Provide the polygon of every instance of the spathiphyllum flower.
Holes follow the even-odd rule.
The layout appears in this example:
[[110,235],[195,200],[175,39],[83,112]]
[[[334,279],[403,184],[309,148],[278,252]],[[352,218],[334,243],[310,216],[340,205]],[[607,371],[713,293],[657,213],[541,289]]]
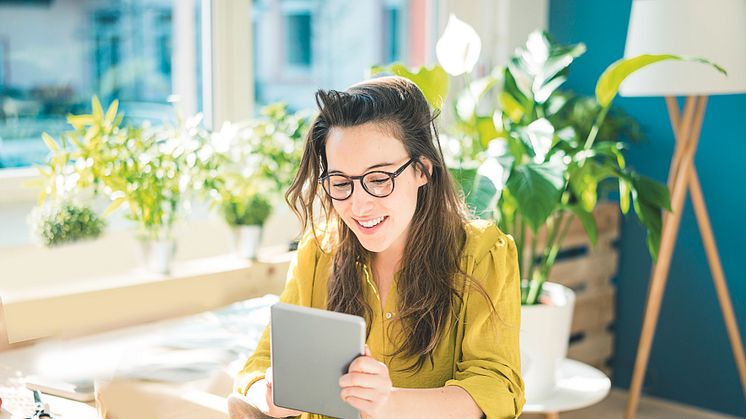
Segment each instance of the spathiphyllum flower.
[[474,29],[468,24],[460,20],[451,14],[447,25],[442,35],[436,45],[436,55],[440,64],[446,72],[453,76],[458,76],[467,72],[471,72],[479,57],[481,50],[481,39]]

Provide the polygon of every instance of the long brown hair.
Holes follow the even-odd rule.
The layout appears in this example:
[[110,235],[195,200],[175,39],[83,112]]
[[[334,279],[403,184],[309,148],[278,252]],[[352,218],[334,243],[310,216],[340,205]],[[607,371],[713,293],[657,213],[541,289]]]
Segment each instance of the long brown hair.
[[402,142],[410,157],[428,159],[432,164],[432,173],[418,160],[415,167],[427,176],[427,184],[418,189],[416,208],[410,226],[398,282],[399,303],[398,316],[402,324],[403,345],[390,355],[416,359],[407,370],[418,372],[428,358],[432,362],[432,354],[441,337],[447,332],[458,302],[462,300],[463,287],[467,279],[458,266],[466,238],[465,223],[467,213],[444,162],[433,120],[438,115],[432,113],[424,96],[415,83],[400,77],[382,77],[354,85],[345,92],[320,90],[315,94],[319,112],[308,132],[300,168],[285,197],[287,202],[300,219],[304,230],[310,226],[316,232],[314,202],[318,197],[324,220],[333,231],[335,252],[328,288],[327,309],[362,316],[370,323],[372,312],[364,297],[363,265],[372,261],[372,254],[362,246],[355,235],[334,212],[331,200],[318,185],[318,180],[328,169],[325,151],[326,138],[333,127],[349,127],[369,123],[376,123],[391,130],[392,134]]

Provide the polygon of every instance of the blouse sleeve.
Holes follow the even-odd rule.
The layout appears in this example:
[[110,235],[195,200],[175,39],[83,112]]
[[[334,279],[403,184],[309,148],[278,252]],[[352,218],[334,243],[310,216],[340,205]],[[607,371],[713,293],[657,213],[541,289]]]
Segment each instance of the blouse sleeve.
[[470,278],[482,285],[494,304],[494,316],[489,315],[491,311],[487,301],[480,293],[472,289],[465,294],[464,308],[461,312],[463,317],[464,327],[460,354],[456,354],[454,378],[444,384],[458,386],[466,390],[484,413],[488,419],[499,418],[513,418],[519,416],[525,403],[523,382],[520,372],[519,330],[520,326],[520,290],[519,273],[516,246],[511,236],[500,233],[486,256],[476,261]]
[[[282,302],[299,305],[310,305],[310,300],[317,259],[317,245],[313,233],[307,232],[299,243],[298,250],[289,267],[285,288],[278,299]],[[235,378],[233,388],[234,392],[245,395],[252,384],[264,378],[266,369],[270,367],[271,360],[270,349],[269,323],[265,328],[254,352],[247,360]]]

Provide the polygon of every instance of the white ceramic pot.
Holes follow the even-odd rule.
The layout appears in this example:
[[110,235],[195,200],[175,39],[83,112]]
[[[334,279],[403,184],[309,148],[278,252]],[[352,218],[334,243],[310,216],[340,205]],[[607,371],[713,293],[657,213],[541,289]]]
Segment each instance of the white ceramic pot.
[[249,259],[256,259],[260,243],[261,243],[262,227],[257,225],[244,225],[233,227],[234,247],[237,255],[242,258]]
[[542,300],[551,302],[551,304],[538,304],[521,307],[521,328],[520,335],[521,357],[521,367],[525,385],[525,397],[527,401],[538,402],[544,399],[552,393],[556,385],[556,376],[560,363],[566,357],[575,299],[574,291],[564,286],[556,283],[545,282],[543,286]]
[[176,244],[174,239],[147,239],[139,238],[140,250],[140,261],[142,266],[149,272],[160,274],[169,274],[176,250]]

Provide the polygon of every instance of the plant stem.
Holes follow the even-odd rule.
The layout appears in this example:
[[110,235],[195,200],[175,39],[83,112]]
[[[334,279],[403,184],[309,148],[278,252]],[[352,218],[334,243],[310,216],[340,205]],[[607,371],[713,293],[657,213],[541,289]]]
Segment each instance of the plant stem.
[[574,216],[571,214],[567,219],[564,228],[555,243],[552,244],[552,248],[548,257],[543,267],[544,272],[543,274],[545,278],[548,278],[550,272],[554,265],[555,261],[560,249],[563,242],[564,242],[565,238],[568,233],[574,219]]
[[538,242],[538,232],[532,229],[531,247],[530,260],[528,261],[529,265],[529,272],[528,279],[530,283],[530,288],[527,297],[527,304],[535,304],[538,297],[538,293],[540,285],[540,279],[535,277],[536,273],[536,263],[535,261],[537,256]]
[[610,106],[604,106],[601,110],[597,116],[592,127],[588,137],[585,143],[584,148],[585,150],[589,150],[592,146],[597,136],[599,130],[605,118]]
[[[520,239],[518,247],[519,263],[519,269],[522,274],[528,272],[529,268],[524,257],[525,256],[526,240],[526,225],[523,219],[519,219],[520,228]],[[524,304],[527,302],[527,288],[521,285],[521,303]],[[523,284],[523,280],[530,281],[530,276],[525,276],[521,275],[521,281]],[[515,219],[518,219],[516,216]]]
[[518,222],[517,217],[514,216],[511,223],[511,230],[515,236],[517,249],[517,253],[519,272],[523,272],[522,268],[523,266],[523,253],[522,255],[523,247],[523,242],[524,238],[521,231],[519,231],[518,226]]
[[549,232],[544,248],[544,254],[541,262],[540,263],[541,269],[544,270],[544,266],[546,265],[552,246],[554,243],[561,224],[564,216],[564,212],[559,212],[561,213],[555,215],[550,219],[549,226]]

